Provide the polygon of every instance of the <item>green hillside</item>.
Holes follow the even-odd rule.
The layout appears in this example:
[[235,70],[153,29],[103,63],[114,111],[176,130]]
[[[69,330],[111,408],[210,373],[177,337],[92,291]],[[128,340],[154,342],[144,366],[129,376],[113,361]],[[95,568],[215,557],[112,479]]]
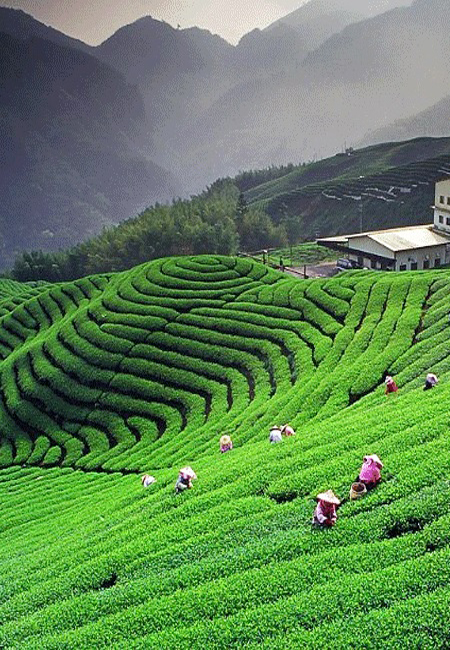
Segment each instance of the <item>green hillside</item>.
[[276,221],[292,216],[299,220],[303,239],[313,239],[318,232],[322,236],[347,233],[359,230],[361,203],[363,208],[363,225],[365,230],[424,223],[432,219],[430,207],[434,201],[434,183],[450,174],[450,138],[419,138],[403,142],[391,142],[350,151],[317,162],[295,167],[277,177],[277,168],[253,173],[244,173],[235,179],[250,205],[262,208]]
[[[450,439],[449,435],[450,375],[449,339],[450,273],[446,270],[406,273],[349,272],[332,279],[298,280],[246,259],[216,256],[162,258],[127,271],[48,286],[5,310],[0,319],[0,621],[0,647],[9,649],[176,648],[447,648],[450,623]],[[382,484],[358,502],[349,502],[348,491],[366,453],[378,453],[384,463]],[[331,487],[343,500],[336,527],[326,531],[310,527],[315,494]],[[190,464],[199,476],[192,490],[175,496],[174,485],[180,467]],[[293,424],[297,435],[276,446],[268,443],[269,426],[286,422]],[[384,396],[384,373],[394,374],[400,389],[396,395]],[[224,432],[233,436],[234,450],[221,456],[217,441]],[[422,392],[425,372],[436,372],[441,381],[433,391]],[[146,471],[158,480],[145,490],[139,478]]]
[[450,174],[450,138],[420,138],[406,142],[382,144],[334,156],[314,163],[282,166],[244,172],[233,178],[219,179],[199,195],[173,202],[171,206],[158,204],[113,228],[105,228],[101,234],[69,249],[55,253],[31,252],[17,258],[12,273],[16,280],[70,280],[86,275],[124,270],[154,258],[183,254],[236,254],[238,250],[253,251],[310,241],[317,237],[359,231],[361,224],[365,230],[426,223],[431,221],[435,181]]

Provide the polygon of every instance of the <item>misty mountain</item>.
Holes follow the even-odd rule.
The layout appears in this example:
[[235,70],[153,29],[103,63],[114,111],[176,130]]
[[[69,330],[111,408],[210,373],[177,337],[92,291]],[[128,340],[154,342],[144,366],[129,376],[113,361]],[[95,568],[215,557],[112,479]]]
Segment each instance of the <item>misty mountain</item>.
[[304,46],[309,51],[315,49],[332,35],[339,32],[351,23],[359,21],[365,17],[360,11],[349,11],[336,6],[329,0],[311,0],[307,4],[303,5],[288,15],[281,18],[265,29],[267,33],[282,26],[286,26],[296,30],[300,36]]
[[70,47],[88,53],[92,53],[93,48],[80,40],[70,37],[53,28],[42,23],[23,11],[21,10],[4,7],[0,7],[0,32],[11,36],[20,40],[27,40],[32,37],[40,38],[65,47]]
[[227,65],[229,56],[234,48],[222,38],[207,31],[198,28],[182,29],[175,29],[167,23],[146,16],[120,29],[100,45],[95,48],[97,56],[116,69],[123,73],[130,82],[143,85],[157,75],[168,76],[201,73],[212,67],[220,64]]
[[0,137],[2,144],[0,151],[0,248],[3,266],[13,250],[20,250],[27,247],[53,249],[68,245],[100,231],[103,225],[115,223],[134,214],[156,200],[170,198],[177,190],[175,179],[147,157],[148,140],[143,102],[137,89],[124,81],[123,77],[88,54],[35,37],[22,41],[5,34],[0,34]]
[[397,121],[390,125],[379,129],[367,135],[362,142],[366,142],[375,143],[389,141],[398,141],[417,137],[420,135],[436,137],[442,137],[448,135],[450,131],[450,95],[448,95],[434,105],[412,117]]
[[398,8],[348,26],[309,54],[300,65],[287,65],[275,73],[263,69],[249,80],[241,82],[232,87],[192,123],[183,137],[184,149],[191,152],[192,160],[200,161],[217,175],[231,174],[241,169],[325,156],[360,141],[367,133],[417,112],[442,99],[450,85],[450,69],[447,63],[450,55],[450,4],[445,0],[417,0],[412,6]]
[[297,30],[305,47],[309,50],[317,49],[321,44],[334,34],[341,32],[348,25],[385,12],[393,8],[411,4],[412,0],[311,0],[292,12],[276,21],[265,30],[270,31],[282,24]]
[[194,111],[202,111],[207,105],[211,94],[215,99],[232,82],[228,81],[230,61],[235,48],[223,39],[205,30],[194,28],[181,30],[147,16],[123,27],[95,49],[96,56],[109,65],[123,74],[129,83],[138,84],[143,97],[149,121],[157,126],[156,131],[166,124],[185,119]]
[[[296,31],[288,26],[280,25],[269,32],[254,30],[242,38],[236,48],[218,36],[199,28],[175,29],[166,23],[146,17],[122,28],[95,49],[96,56],[123,74],[130,83],[137,83],[144,100],[147,116],[160,163],[182,178],[185,186],[192,190],[200,190],[208,180],[213,180],[216,166],[209,156],[207,161],[192,160],[192,151],[196,149],[198,142],[191,143],[191,132],[198,119],[209,113],[234,88],[258,78],[262,74],[274,74],[287,67],[299,66],[308,53]],[[227,158],[227,152],[222,150],[220,136],[218,143],[208,142],[218,159]],[[217,169],[222,172],[226,167],[218,165]],[[199,141],[204,142],[202,133]]]
[[[167,169],[191,192],[200,191],[207,183],[242,170],[324,157],[362,141],[369,143],[426,134],[448,135],[445,125],[449,102],[450,4],[447,0],[335,0],[312,0],[265,30],[252,30],[235,46],[201,28],[178,29],[148,16],[122,28],[99,46],[91,49],[18,12],[0,14],[8,18],[10,35],[1,36],[0,87],[0,136],[7,146],[0,150],[0,196],[3,206],[0,216],[0,232],[9,247],[57,248],[77,241],[106,225],[132,215],[154,200],[171,197],[179,188]],[[36,214],[36,228],[29,225]]]
[[278,70],[283,68],[301,63],[305,58],[309,50],[295,29],[286,24],[280,23],[268,31],[256,29],[242,37],[235,50],[233,60],[237,80],[245,79],[256,71],[260,74],[264,71]]

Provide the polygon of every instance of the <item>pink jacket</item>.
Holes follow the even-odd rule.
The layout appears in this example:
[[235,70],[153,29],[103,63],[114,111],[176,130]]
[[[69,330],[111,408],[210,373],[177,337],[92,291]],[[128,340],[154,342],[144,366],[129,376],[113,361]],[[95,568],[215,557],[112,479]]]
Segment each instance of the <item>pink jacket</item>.
[[313,519],[313,523],[323,525],[323,524],[332,525],[336,522],[337,516],[336,507],[334,504],[330,504],[323,501],[319,501],[314,512]]
[[381,478],[381,473],[380,469],[376,463],[372,458],[367,458],[364,462],[361,469],[359,476],[360,480],[366,483],[374,483],[378,482]]

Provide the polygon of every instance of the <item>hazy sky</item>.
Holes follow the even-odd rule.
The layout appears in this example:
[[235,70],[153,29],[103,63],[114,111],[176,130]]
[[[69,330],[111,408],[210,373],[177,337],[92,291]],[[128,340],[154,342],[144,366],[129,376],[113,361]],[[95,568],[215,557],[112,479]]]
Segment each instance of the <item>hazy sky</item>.
[[0,0],[0,6],[7,6],[22,9],[44,23],[52,26],[69,35],[80,39],[90,44],[97,44],[109,36],[120,27],[146,15],[165,20],[174,26],[180,24],[182,28],[196,25],[219,34],[231,42],[236,43],[242,35],[257,27],[261,28],[304,4],[307,0]]

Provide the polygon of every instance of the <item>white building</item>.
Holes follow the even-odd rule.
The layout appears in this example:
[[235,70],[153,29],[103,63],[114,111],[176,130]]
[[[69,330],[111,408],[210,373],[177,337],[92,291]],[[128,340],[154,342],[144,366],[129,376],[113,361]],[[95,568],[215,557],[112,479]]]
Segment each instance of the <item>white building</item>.
[[450,178],[435,183],[434,223],[429,225],[412,226],[325,238],[316,240],[318,244],[346,253],[348,258],[359,265],[375,269],[389,269],[397,271],[436,268],[450,263]]

